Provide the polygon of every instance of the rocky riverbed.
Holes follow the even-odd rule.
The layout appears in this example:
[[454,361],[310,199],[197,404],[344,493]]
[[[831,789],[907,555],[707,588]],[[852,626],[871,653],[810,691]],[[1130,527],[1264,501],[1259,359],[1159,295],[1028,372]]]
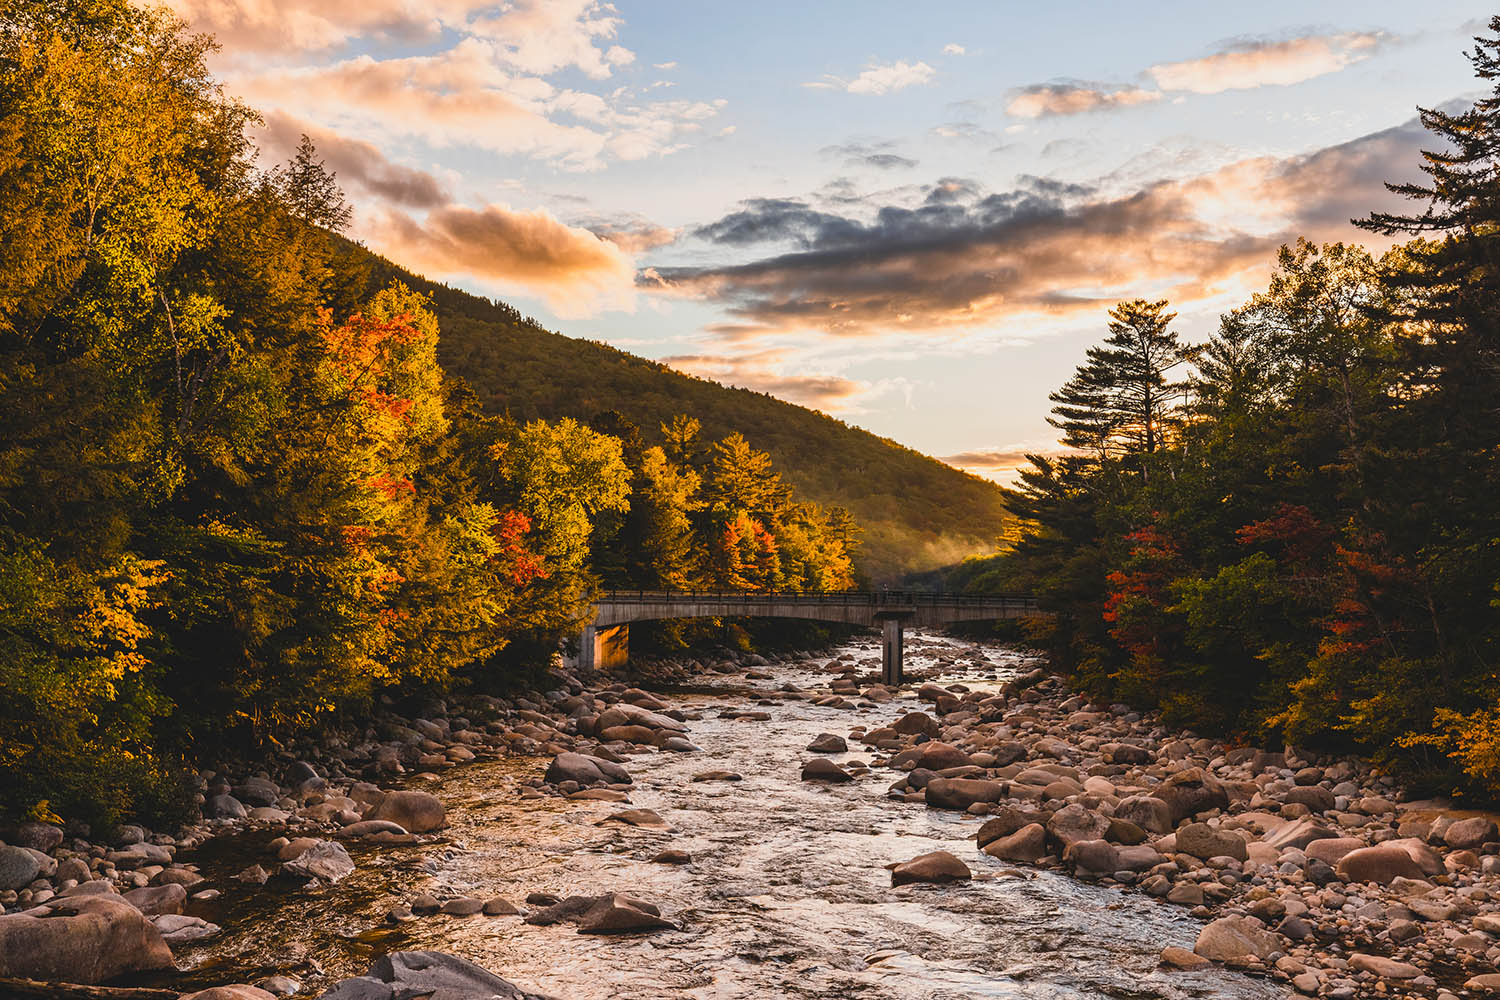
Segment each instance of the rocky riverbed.
[[127,829],[118,843],[96,846],[38,825],[15,831],[0,852],[0,974],[76,981],[122,981],[186,992],[230,983],[253,984],[227,1000],[278,995],[378,998],[439,986],[456,996],[661,997],[1085,997],[1474,996],[1500,989],[1500,837],[1488,817],[1456,817],[1402,801],[1398,787],[1354,761],[1311,759],[1191,738],[1120,706],[1090,706],[1025,657],[997,646],[916,635],[909,647],[918,682],[898,694],[875,685],[879,650],[872,640],[770,663],[746,656],[650,666],[651,690],[552,673],[553,688],[521,697],[425,706],[420,718],[382,717],[362,739],[302,750],[254,775],[203,775],[204,823],[171,837]]

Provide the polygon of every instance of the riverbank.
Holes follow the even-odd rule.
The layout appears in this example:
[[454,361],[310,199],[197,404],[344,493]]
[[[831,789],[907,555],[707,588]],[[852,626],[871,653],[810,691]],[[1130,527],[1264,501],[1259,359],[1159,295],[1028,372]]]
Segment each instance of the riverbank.
[[[538,991],[564,996],[923,996],[1103,995],[1273,997],[1293,989],[1333,996],[1434,996],[1491,970],[1494,847],[1460,848],[1463,825],[1416,826],[1418,813],[1395,810],[1399,789],[1353,762],[1285,760],[1175,735],[1127,710],[1090,707],[1015,653],[962,641],[915,637],[913,672],[937,682],[895,695],[875,685],[879,650],[862,640],[831,656],[657,666],[648,691],[619,684],[591,689],[566,674],[534,697],[438,706],[419,719],[384,718],[368,740],[332,748],[310,770],[289,763],[273,801],[151,847],[55,845],[49,854],[59,868],[12,906],[33,905],[87,867],[92,881],[181,905],[167,926],[220,928],[173,944],[178,974],[137,975],[135,982],[183,988],[239,981],[315,996],[389,952],[418,949],[459,954]],[[1338,871],[1357,850],[1350,840],[1402,851],[1420,869],[1369,887]],[[971,877],[955,884],[894,886],[885,866],[939,850],[954,855]],[[377,795],[402,790],[409,821],[435,801],[442,826],[422,832],[381,826]],[[811,760],[821,760],[852,780],[800,781]],[[622,921],[642,935],[576,934]],[[588,757],[623,766],[626,775],[588,773]],[[589,897],[594,916],[554,906],[570,897]],[[1195,946],[1223,963],[1193,970]],[[227,783],[229,793],[267,789],[247,779]]]

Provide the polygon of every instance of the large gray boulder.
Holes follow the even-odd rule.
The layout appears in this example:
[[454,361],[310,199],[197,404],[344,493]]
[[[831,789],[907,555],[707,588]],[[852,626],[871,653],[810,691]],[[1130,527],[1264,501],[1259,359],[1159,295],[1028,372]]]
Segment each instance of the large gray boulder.
[[1201,931],[1193,949],[1196,954],[1215,961],[1229,961],[1249,956],[1262,960],[1280,948],[1280,940],[1257,919],[1243,916],[1227,916],[1215,920],[1205,926]]
[[160,932],[138,909],[117,896],[87,894],[60,898],[21,913],[0,916],[0,976],[89,984],[101,983],[131,973],[174,968],[172,954]]
[[1005,787],[1001,782],[981,779],[935,777],[928,782],[925,789],[925,803],[931,807],[956,810],[964,810],[974,803],[998,803],[1005,795]]
[[1163,800],[1149,795],[1134,795],[1121,800],[1114,810],[1114,818],[1132,823],[1143,830],[1153,834],[1164,835],[1173,831],[1174,823],[1171,807]]
[[10,846],[0,846],[0,890],[17,890],[25,887],[40,876],[42,865],[35,853],[22,847]]
[[1229,804],[1227,793],[1220,782],[1202,769],[1194,767],[1185,769],[1172,775],[1150,794],[1165,802],[1171,811],[1173,824],[1179,823],[1183,820],[1213,809],[1227,809]]
[[1190,823],[1177,830],[1176,845],[1178,851],[1203,860],[1216,857],[1231,857],[1238,861],[1246,861],[1248,856],[1246,841],[1235,834],[1216,830],[1205,823]]

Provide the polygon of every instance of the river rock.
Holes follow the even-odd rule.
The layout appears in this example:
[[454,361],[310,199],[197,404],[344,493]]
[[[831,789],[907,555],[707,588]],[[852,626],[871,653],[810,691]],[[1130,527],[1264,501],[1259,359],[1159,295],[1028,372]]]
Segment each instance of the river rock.
[[1383,844],[1354,850],[1343,856],[1335,868],[1341,877],[1350,882],[1371,882],[1388,886],[1393,879],[1400,877],[1422,880],[1427,876],[1405,849]]
[[465,917],[478,915],[484,908],[484,902],[474,897],[457,897],[443,902],[439,908],[439,912],[446,915]]
[[124,893],[122,898],[147,916],[155,916],[163,914],[181,914],[187,899],[187,891],[181,884],[173,884],[139,888]]
[[550,764],[544,776],[546,782],[556,784],[570,780],[585,785],[601,782],[617,784],[632,784],[632,778],[622,766],[598,757],[570,752],[565,752],[557,755]]
[[283,870],[300,877],[317,879],[326,883],[336,883],[354,872],[355,864],[343,846],[335,841],[320,840],[283,865]]
[[1005,797],[1005,785],[1000,782],[980,779],[934,777],[927,784],[924,791],[926,805],[937,808],[963,810],[975,803],[996,803]]
[[1212,960],[1224,962],[1251,956],[1262,960],[1280,948],[1278,938],[1253,917],[1227,916],[1216,919],[1205,926],[1200,933],[1193,949],[1196,954]]
[[1362,839],[1349,837],[1321,838],[1308,844],[1304,850],[1306,857],[1320,861],[1330,865],[1336,865],[1345,856],[1353,851],[1368,846]]
[[1075,871],[1093,874],[1105,874],[1112,873],[1120,869],[1117,848],[1104,839],[1076,841],[1067,845],[1064,854],[1064,861],[1072,865]]
[[494,897],[485,901],[481,912],[486,916],[511,916],[519,914],[519,910],[507,900],[501,897]]
[[61,845],[63,838],[63,831],[54,825],[32,821],[27,821],[18,825],[13,835],[8,838],[13,845],[48,854]]
[[340,838],[357,839],[382,834],[389,834],[395,836],[408,836],[409,832],[397,823],[384,820],[363,820],[343,827],[336,833]]
[[195,916],[176,914],[162,914],[150,919],[165,940],[171,944],[180,944],[212,937],[221,932],[222,927]]
[[662,917],[659,908],[648,902],[621,894],[611,894],[600,898],[579,919],[578,932],[584,934],[638,933],[670,928],[675,929],[675,925]]
[[[407,997],[426,996],[434,1000],[544,1000],[537,995],[530,993],[466,960],[442,953],[426,951],[403,951],[390,953],[376,960],[365,977],[343,981],[323,995],[323,1000],[390,1000],[395,996]],[[368,992],[368,984],[385,985],[385,992]],[[349,983],[362,984],[355,989],[338,992]]]
[[1046,832],[1044,826],[1038,823],[1031,823],[1010,834],[996,839],[983,846],[983,853],[999,859],[1034,864],[1047,855],[1046,842]]
[[1335,797],[1331,791],[1319,785],[1292,787],[1282,797],[1285,802],[1304,805],[1313,812],[1322,813],[1334,808],[1335,802]]
[[834,754],[848,752],[847,742],[841,737],[835,734],[827,733],[821,733],[805,748],[809,752]]
[[1248,858],[1246,843],[1244,839],[1232,833],[1221,832],[1203,823],[1190,823],[1177,830],[1176,841],[1177,851],[1205,860],[1215,857],[1227,856],[1243,862]]
[[26,848],[6,845],[0,847],[0,891],[22,889],[38,878],[42,870],[42,863],[34,853]]
[[940,730],[939,723],[926,713],[918,711],[905,714],[894,723],[892,727],[896,733],[904,735],[922,735],[932,738],[936,737]]
[[967,766],[972,763],[969,754],[957,747],[937,741],[930,741],[919,746],[917,761],[918,766],[927,768],[934,771],[940,771],[950,768]]
[[1133,795],[1120,801],[1114,811],[1114,817],[1131,823],[1150,833],[1162,835],[1172,832],[1174,824],[1171,807],[1162,799],[1146,795]]
[[930,883],[943,884],[969,880],[973,877],[969,868],[954,855],[946,851],[936,851],[921,855],[908,861],[891,866],[893,887],[913,883]]
[[211,796],[205,803],[203,807],[204,818],[225,820],[246,818],[247,812],[245,805],[237,798],[227,793]]
[[1210,960],[1181,947],[1169,946],[1162,950],[1161,957],[1163,963],[1170,966],[1187,971],[1193,971],[1201,969],[1210,965]]
[[1064,848],[1078,841],[1103,839],[1110,826],[1109,818],[1073,802],[1052,815],[1045,827],[1049,837]]
[[1500,831],[1495,822],[1487,817],[1478,816],[1456,821],[1449,826],[1443,835],[1444,844],[1455,850],[1476,850],[1485,843],[1500,840]]
[[213,987],[181,996],[178,1000],[275,1000],[277,995],[258,987],[240,984]]
[[1339,834],[1319,822],[1304,818],[1287,823],[1271,831],[1263,838],[1263,842],[1279,849],[1290,848],[1304,850],[1312,843],[1318,840],[1338,838]]
[[849,782],[854,780],[852,776],[832,761],[826,758],[814,758],[805,764],[801,773],[801,780],[836,783]]
[[598,821],[600,825],[613,822],[636,827],[663,830],[670,829],[670,824],[652,809],[640,808],[623,811],[613,814]]
[[139,910],[116,895],[86,895],[59,898],[27,912],[0,916],[0,976],[90,984],[97,984],[131,973],[174,968],[171,952],[161,934]]
[[1215,809],[1227,809],[1229,804],[1227,793],[1221,783],[1202,769],[1194,767],[1182,770],[1168,778],[1150,794],[1168,804],[1174,825],[1197,814]]
[[364,820],[381,820],[394,823],[412,833],[430,832],[446,827],[446,816],[443,803],[430,793],[413,790],[399,790],[387,793],[375,806],[365,813]]
[[1385,979],[1402,980],[1410,980],[1422,975],[1421,970],[1412,965],[1385,957],[1359,953],[1355,953],[1348,958],[1350,968],[1360,971],[1368,972]]

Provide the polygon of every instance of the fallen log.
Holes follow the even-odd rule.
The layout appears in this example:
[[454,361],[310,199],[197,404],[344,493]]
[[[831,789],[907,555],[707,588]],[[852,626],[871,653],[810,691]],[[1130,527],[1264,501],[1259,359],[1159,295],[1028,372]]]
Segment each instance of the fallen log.
[[176,990],[135,987],[118,987],[48,982],[22,978],[0,977],[0,997],[43,998],[47,1000],[177,1000],[182,995]]

